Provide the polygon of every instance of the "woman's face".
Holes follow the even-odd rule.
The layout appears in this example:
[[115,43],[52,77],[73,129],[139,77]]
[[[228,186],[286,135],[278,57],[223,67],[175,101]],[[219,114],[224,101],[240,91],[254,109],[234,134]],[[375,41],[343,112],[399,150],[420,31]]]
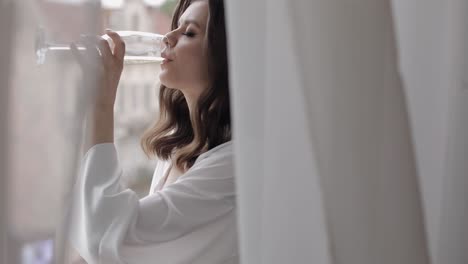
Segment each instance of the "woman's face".
[[208,1],[200,0],[192,3],[179,18],[179,27],[166,34],[167,39],[166,48],[161,55],[166,59],[161,64],[161,70],[159,77],[162,84],[167,87],[181,90],[186,95],[192,95],[199,94],[208,87],[209,83],[208,68],[208,58],[206,54],[205,38],[208,15],[209,14]]

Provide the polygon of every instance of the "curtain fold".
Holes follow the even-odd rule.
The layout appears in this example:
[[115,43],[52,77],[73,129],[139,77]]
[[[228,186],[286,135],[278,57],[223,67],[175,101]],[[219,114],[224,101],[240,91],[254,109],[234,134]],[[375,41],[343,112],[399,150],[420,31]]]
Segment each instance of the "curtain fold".
[[239,249],[241,256],[241,263],[261,263],[261,252],[260,248],[262,236],[261,232],[263,181],[263,158],[259,151],[263,150],[264,143],[263,139],[265,131],[263,123],[264,113],[264,98],[265,82],[264,78],[265,72],[264,66],[265,54],[264,49],[266,24],[264,7],[266,0],[252,1],[244,0],[225,1],[226,9],[226,22],[229,33],[228,37],[230,72],[230,83],[231,87],[230,94],[233,107],[232,111],[233,127],[235,137],[233,146],[236,153],[242,155],[235,155],[236,171],[236,187],[238,195],[238,202],[241,206],[238,214],[239,236]]
[[448,73],[447,80],[441,88],[448,94],[448,105],[447,146],[445,156],[444,172],[440,177],[443,182],[442,189],[441,215],[439,237],[437,241],[433,241],[436,248],[434,263],[440,264],[447,263],[459,264],[468,263],[468,177],[468,34],[467,30],[468,24],[468,2],[461,0],[455,0],[448,3],[449,15],[448,27],[451,29],[447,41],[448,51]]
[[328,1],[296,1],[290,5],[296,48],[305,95],[308,100],[308,116],[312,122],[311,135],[315,141],[321,179],[333,253],[334,263],[428,263],[424,229],[417,177],[403,90],[397,69],[397,57],[391,10],[389,1],[371,1],[363,0],[350,2]]
[[[319,263],[328,263],[325,230],[319,192],[317,174],[310,177],[309,173],[315,166],[309,161],[313,155],[311,146],[305,142],[307,131],[302,130],[303,123],[307,121],[302,103],[293,108],[278,99],[284,96],[289,98],[288,103],[293,103],[302,97],[302,92],[298,84],[298,79],[291,75],[277,74],[286,69],[292,74],[295,61],[290,40],[284,33],[290,31],[285,8],[287,2],[282,2],[282,8],[270,1],[226,1],[227,9],[227,23],[229,32],[231,93],[233,104],[233,114],[235,141],[238,202],[239,237],[241,257],[241,263],[301,263],[305,259],[323,259]],[[277,177],[281,173],[285,177]],[[283,155],[289,155],[286,160]],[[290,45],[289,49],[283,45]],[[284,147],[283,151],[277,150]]]
[[304,84],[301,77],[300,60],[296,51],[294,30],[295,24],[290,18],[289,9],[295,4],[289,1],[268,1],[265,6],[267,24],[265,53],[265,85],[264,98],[265,102],[264,121],[264,127],[265,131],[263,156],[264,160],[263,192],[262,245],[262,263],[302,263],[306,260],[313,260],[319,263],[331,263],[324,207],[322,199],[322,190],[319,177],[311,134],[310,125],[311,121],[307,111],[307,99],[304,95]]
[[0,38],[0,263],[8,263],[11,257],[11,253],[7,256],[8,250],[14,249],[8,240],[8,219],[8,198],[7,194],[8,188],[8,180],[7,178],[9,166],[8,161],[9,153],[8,149],[9,133],[9,124],[10,117],[8,117],[10,89],[10,70],[11,52],[13,43],[12,41],[15,10],[12,1],[0,0],[0,31],[2,34],[2,38]]
[[468,117],[468,90],[467,86],[468,60],[468,35],[466,30],[468,23],[468,2],[461,0],[436,1],[414,1],[392,0],[395,15],[400,56],[400,67],[409,104],[409,111],[416,150],[416,154],[427,226],[428,242],[433,264],[457,264],[468,263],[468,223],[468,194],[466,190],[468,183]]
[[[461,88],[451,90],[453,106],[449,112],[447,90],[421,90],[424,84],[438,85],[456,76],[447,76],[447,58],[438,45],[448,45],[439,38],[449,35],[462,41],[458,47],[459,53],[466,42],[461,25],[466,24],[461,11],[456,18],[459,31],[436,35],[438,29],[448,29],[436,22],[424,24],[431,16],[417,8],[425,3],[404,3],[398,0],[359,0],[353,1],[331,0],[305,1],[257,1],[253,4],[241,1],[228,1],[227,5],[230,53],[237,178],[238,176],[240,245],[242,263],[383,263],[429,264],[437,258],[435,252],[459,258],[439,263],[463,263],[464,231],[466,199],[462,186],[466,186],[466,140],[461,136],[466,129],[466,80],[459,80]],[[467,10],[461,0],[457,0],[458,8],[453,5],[428,14],[444,13],[449,10]],[[465,72],[465,57],[455,55],[460,79]],[[428,109],[431,102],[438,102],[434,109]],[[431,60],[425,56],[436,51]],[[441,98],[427,97],[443,93]],[[436,7],[435,0],[428,4]],[[438,149],[446,154],[434,153]]]

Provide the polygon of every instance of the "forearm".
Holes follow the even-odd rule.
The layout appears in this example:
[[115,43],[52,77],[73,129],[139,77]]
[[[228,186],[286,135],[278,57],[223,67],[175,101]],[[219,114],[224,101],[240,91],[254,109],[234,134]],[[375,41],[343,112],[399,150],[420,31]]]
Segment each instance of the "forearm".
[[87,142],[88,142],[85,146],[85,152],[93,146],[97,144],[106,143],[114,143],[114,115],[112,107],[106,107],[102,108],[96,107],[89,111],[87,118]]

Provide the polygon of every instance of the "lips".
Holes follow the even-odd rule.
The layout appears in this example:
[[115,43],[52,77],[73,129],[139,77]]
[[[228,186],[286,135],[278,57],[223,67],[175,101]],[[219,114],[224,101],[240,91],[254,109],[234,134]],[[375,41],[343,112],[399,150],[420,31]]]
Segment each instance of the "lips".
[[167,59],[163,59],[163,62],[162,60],[161,65],[167,64],[168,63],[172,61],[172,60]]
[[161,57],[166,60],[168,61],[172,61],[173,59],[173,57],[169,55],[167,51],[165,50],[161,53]]

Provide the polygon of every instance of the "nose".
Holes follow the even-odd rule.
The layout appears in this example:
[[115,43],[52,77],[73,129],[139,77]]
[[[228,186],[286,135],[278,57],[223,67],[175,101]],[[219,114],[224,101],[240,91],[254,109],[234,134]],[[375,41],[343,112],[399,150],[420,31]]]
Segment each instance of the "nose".
[[163,42],[166,47],[170,46],[169,45],[169,40],[166,35],[163,37]]
[[173,39],[171,33],[173,32],[170,32],[165,35],[164,34],[163,42],[166,47],[172,47],[170,48],[174,47],[175,43],[175,40]]

